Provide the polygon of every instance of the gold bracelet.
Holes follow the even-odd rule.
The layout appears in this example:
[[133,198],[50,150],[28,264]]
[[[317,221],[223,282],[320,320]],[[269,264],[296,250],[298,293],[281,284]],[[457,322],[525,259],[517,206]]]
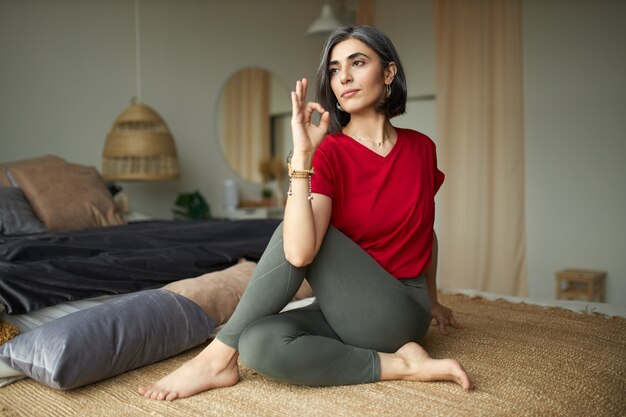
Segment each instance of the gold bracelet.
[[290,162],[288,164],[288,173],[289,177],[296,178],[305,178],[311,175],[315,175],[314,167],[308,170],[296,170],[292,169]]
[[312,174],[306,171],[292,171],[289,176],[291,178],[309,178]]
[[310,202],[313,198],[311,190],[311,176],[315,174],[313,166],[310,170],[293,170],[290,163],[288,161],[288,165],[289,185],[287,195],[291,197],[293,193],[292,190],[292,179],[296,178],[308,179],[308,196],[307,198]]

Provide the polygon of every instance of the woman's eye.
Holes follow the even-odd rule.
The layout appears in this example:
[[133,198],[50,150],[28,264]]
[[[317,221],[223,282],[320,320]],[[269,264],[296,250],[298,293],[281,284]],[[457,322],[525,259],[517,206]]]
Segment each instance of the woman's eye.
[[364,62],[362,61],[354,61],[353,64],[353,66],[360,66],[364,65]]
[[331,76],[334,75],[340,71],[336,68],[331,68],[329,71],[329,72]]

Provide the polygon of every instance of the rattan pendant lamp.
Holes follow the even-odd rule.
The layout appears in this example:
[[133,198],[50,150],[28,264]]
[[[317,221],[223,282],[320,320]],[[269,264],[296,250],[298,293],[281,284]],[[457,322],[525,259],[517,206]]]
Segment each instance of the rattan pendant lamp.
[[107,136],[103,152],[102,175],[107,181],[157,181],[178,179],[179,175],[179,163],[174,139],[166,123],[156,111],[141,102],[141,78],[139,28],[139,0],[135,0],[135,43],[136,65],[136,81],[137,95],[131,101],[131,105],[116,118]]

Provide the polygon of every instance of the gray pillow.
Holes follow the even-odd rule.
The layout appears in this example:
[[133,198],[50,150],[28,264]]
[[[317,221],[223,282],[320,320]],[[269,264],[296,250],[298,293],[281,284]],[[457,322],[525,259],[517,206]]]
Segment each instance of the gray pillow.
[[214,326],[214,321],[194,302],[180,295],[160,289],[135,293],[83,310],[68,315],[15,337],[0,347],[0,359],[13,368],[50,387],[64,390],[78,387],[165,359],[198,345],[208,339]]
[[45,232],[46,230],[34,213],[29,203],[20,188],[0,187],[0,234],[9,235],[22,235]]

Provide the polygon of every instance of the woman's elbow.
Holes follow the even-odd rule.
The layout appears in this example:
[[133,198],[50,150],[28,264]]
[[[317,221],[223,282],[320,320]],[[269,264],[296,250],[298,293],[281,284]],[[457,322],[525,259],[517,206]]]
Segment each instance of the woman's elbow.
[[292,265],[296,267],[304,267],[309,265],[313,261],[314,257],[304,251],[296,250],[287,250],[285,247],[285,257],[288,262]]

